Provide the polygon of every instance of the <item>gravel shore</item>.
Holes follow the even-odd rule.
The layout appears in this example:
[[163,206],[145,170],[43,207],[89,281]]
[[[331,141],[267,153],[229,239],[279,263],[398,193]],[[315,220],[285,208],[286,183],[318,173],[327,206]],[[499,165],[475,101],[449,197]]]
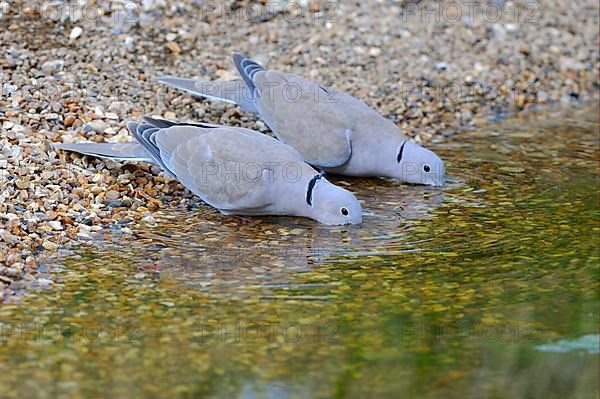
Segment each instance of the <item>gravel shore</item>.
[[237,49],[270,67],[295,72],[360,97],[398,124],[409,135],[420,141],[460,139],[460,131],[543,105],[571,105],[598,99],[598,1],[531,1],[449,2],[367,1],[344,4],[333,2],[266,2],[145,0],[138,2],[93,1],[76,7],[68,3],[0,3],[0,227],[0,299],[29,284],[38,283],[37,266],[39,257],[77,241],[92,239],[95,233],[110,226],[128,235],[138,222],[151,219],[157,209],[187,204],[192,197],[182,186],[147,164],[127,165],[52,151],[51,142],[96,141],[122,142],[131,140],[124,123],[145,114],[242,126],[268,133],[266,125],[234,106],[198,99],[157,84],[152,79],[165,74],[209,80],[228,80],[236,77],[229,55]]

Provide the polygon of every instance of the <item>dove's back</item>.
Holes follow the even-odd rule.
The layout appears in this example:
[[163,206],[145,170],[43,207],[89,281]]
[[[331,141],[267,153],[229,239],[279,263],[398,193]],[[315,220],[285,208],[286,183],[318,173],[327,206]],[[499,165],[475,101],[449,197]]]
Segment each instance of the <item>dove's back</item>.
[[153,125],[130,124],[128,126],[138,140],[161,166],[194,193],[211,205],[226,213],[251,214],[268,214],[275,213],[275,198],[293,190],[295,182],[285,179],[284,169],[293,168],[295,174],[309,178],[317,172],[303,161],[301,155],[295,150],[271,137],[248,129],[224,126],[185,124],[165,125],[166,121],[152,120]]

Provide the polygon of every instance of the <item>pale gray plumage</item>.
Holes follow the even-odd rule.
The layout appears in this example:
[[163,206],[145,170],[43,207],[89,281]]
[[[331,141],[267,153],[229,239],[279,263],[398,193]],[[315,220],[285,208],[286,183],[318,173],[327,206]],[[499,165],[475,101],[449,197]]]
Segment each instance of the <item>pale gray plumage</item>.
[[247,112],[257,113],[258,112],[252,100],[252,96],[245,83],[241,80],[215,82],[205,81],[198,81],[191,79],[186,79],[168,76],[160,78],[160,82],[170,86],[187,92],[194,95],[201,93],[205,97],[239,105],[241,109]]
[[[96,156],[122,160],[142,160],[155,163],[206,202],[226,214],[255,215],[288,215],[309,217],[326,224],[353,224],[362,222],[362,209],[353,194],[330,183],[315,170],[303,161],[302,156],[294,149],[266,135],[247,129],[215,125],[173,122],[145,117],[143,124],[130,122],[126,125],[138,142],[121,144],[78,143],[74,144],[55,144],[56,148]],[[293,176],[288,172],[292,168]]]
[[86,155],[98,157],[107,157],[115,160],[126,161],[139,161],[154,162],[151,157],[141,144],[135,142],[130,143],[115,144],[107,143],[53,143],[54,148],[62,150],[77,152]]
[[227,83],[206,82],[180,79],[171,77],[158,79],[162,83],[191,92],[196,95],[242,104],[242,108],[258,114],[274,132],[278,139],[298,150],[307,162],[326,171],[353,176],[392,176],[407,182],[437,185],[444,184],[444,165],[441,159],[432,152],[409,141],[399,128],[361,101],[348,94],[327,88],[295,74],[266,69],[254,61],[238,53],[233,53],[233,62],[248,90],[239,89],[234,95],[218,95],[205,93],[201,88]]

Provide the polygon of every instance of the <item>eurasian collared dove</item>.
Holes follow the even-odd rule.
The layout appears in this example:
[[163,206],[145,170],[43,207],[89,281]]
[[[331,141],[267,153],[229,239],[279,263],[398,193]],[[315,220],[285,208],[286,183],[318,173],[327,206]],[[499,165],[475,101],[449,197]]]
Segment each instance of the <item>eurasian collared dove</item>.
[[138,142],[118,144],[93,143],[54,144],[55,148],[95,156],[120,160],[143,161],[155,163],[195,194],[224,214],[251,215],[285,215],[309,217],[325,224],[359,224],[362,220],[362,212],[360,204],[352,193],[331,183],[305,162],[297,151],[271,137],[249,129],[206,124],[179,123],[144,117],[144,124],[129,122],[127,126]]
[[258,114],[273,131],[278,139],[299,151],[306,162],[320,169],[338,174],[354,176],[391,176],[410,183],[433,185],[444,185],[444,163],[436,154],[408,140],[397,126],[361,101],[348,94],[324,87],[295,74],[266,69],[254,61],[238,53],[233,53],[233,61],[241,77],[242,81],[217,82],[199,81],[174,77],[161,77],[158,82],[201,96],[237,104],[244,110]]

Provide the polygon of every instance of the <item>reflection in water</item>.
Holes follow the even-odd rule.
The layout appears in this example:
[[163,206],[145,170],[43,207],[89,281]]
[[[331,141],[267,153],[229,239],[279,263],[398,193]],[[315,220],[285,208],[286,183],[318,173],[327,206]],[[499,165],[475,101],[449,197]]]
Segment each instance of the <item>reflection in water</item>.
[[[266,225],[264,220],[248,219],[241,223],[223,223],[221,215],[215,215],[214,220],[207,223],[206,215],[191,211],[179,216],[187,221],[183,225],[159,218],[158,223],[151,229],[142,230],[138,237],[140,246],[144,248],[152,247],[154,251],[150,256],[152,267],[160,270],[163,277],[177,280],[201,290],[214,293],[217,286],[221,289],[231,288],[231,295],[240,296],[245,290],[250,296],[259,287],[283,288],[290,285],[298,273],[313,271],[314,265],[348,262],[355,262],[358,257],[378,255],[392,255],[415,250],[408,231],[412,220],[431,219],[431,212],[443,203],[444,193],[441,189],[420,186],[400,187],[394,182],[382,182],[383,186],[377,186],[378,180],[363,182],[356,178],[352,183],[353,189],[369,193],[359,198],[366,204],[368,223],[363,226],[327,226],[304,220],[269,218]],[[305,298],[319,298],[307,294]],[[314,288],[316,284],[311,284],[308,288]]]
[[23,304],[0,306],[0,391],[3,397],[68,397],[294,398],[365,397],[455,398],[486,397],[535,398],[588,398],[598,394],[598,354],[579,351],[558,353],[539,351],[540,346],[576,342],[598,336],[599,224],[597,112],[559,118],[559,124],[517,121],[463,135],[435,149],[446,161],[451,182],[443,188],[402,185],[388,179],[331,178],[355,192],[366,213],[362,226],[324,226],[304,219],[224,217],[198,202],[192,209],[165,209],[155,215],[155,222],[133,228],[135,237],[105,233],[103,243],[76,248],[73,253],[47,264],[63,280],[55,288],[31,295]]

